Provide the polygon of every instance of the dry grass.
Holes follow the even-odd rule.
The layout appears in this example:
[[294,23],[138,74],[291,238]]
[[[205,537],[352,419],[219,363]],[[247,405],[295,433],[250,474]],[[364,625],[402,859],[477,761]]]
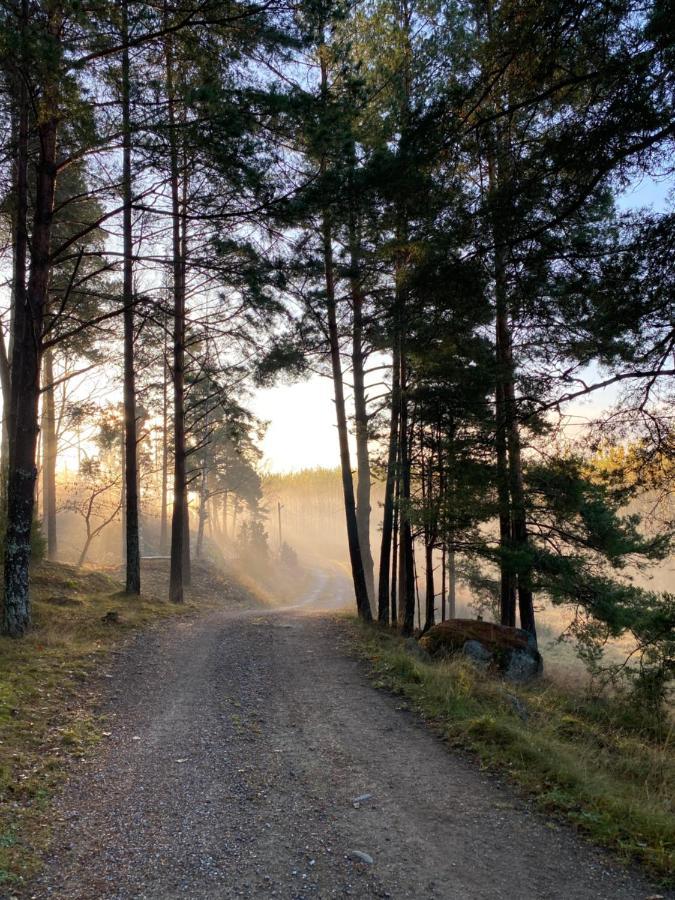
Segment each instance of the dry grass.
[[481,673],[459,656],[440,662],[425,661],[412,655],[398,636],[358,624],[354,632],[364,655],[370,660],[375,685],[400,693],[453,745],[477,753],[482,764],[504,770],[548,811],[560,813],[600,844],[613,848],[625,860],[638,861],[666,880],[672,876],[675,859],[675,760],[672,729],[666,739],[658,740],[633,713],[617,700],[593,698],[543,679],[531,685],[517,687]]
[[[101,726],[94,713],[96,697],[91,677],[109,650],[119,643],[130,631],[168,617],[193,614],[197,607],[191,599],[180,607],[156,598],[166,595],[166,564],[144,567],[144,589],[156,596],[130,597],[122,593],[120,583],[109,574],[44,562],[32,574],[34,627],[23,640],[0,639],[0,885],[19,884],[35,870],[41,852],[50,837],[46,813],[50,797],[67,772],[99,738]],[[244,597],[231,595],[231,586],[215,570],[198,567],[192,594],[201,607],[225,600],[236,603]],[[117,621],[104,621],[109,612],[117,613]]]

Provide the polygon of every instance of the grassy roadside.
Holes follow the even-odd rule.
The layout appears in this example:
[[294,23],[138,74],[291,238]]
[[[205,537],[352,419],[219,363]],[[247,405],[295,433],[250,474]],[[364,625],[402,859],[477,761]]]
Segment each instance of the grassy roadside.
[[131,631],[166,617],[190,614],[196,607],[189,602],[180,607],[148,597],[130,598],[121,591],[119,582],[100,572],[79,572],[74,567],[44,562],[32,574],[34,628],[23,640],[0,639],[0,888],[18,885],[35,871],[40,853],[48,843],[50,830],[46,815],[50,798],[69,770],[101,736],[101,723],[94,714],[96,695],[89,678],[106,654]]
[[515,686],[486,676],[458,657],[436,663],[416,657],[399,636],[354,621],[353,632],[360,652],[370,663],[374,685],[403,695],[427,721],[447,738],[449,745],[475,752],[483,765],[505,771],[547,811],[562,814],[595,841],[616,851],[624,861],[639,861],[652,873],[672,884],[675,861],[675,752],[675,734],[660,742],[643,734],[618,704],[588,699],[579,693],[563,690],[545,679],[528,686]]

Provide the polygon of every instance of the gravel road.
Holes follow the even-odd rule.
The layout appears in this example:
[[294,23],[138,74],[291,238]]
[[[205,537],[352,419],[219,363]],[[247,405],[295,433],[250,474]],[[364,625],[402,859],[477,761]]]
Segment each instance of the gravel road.
[[474,763],[447,752],[443,744],[392,698],[370,687],[362,663],[350,656],[343,623],[333,615],[302,611],[223,610],[140,633],[116,655],[102,681],[108,736],[70,780],[55,808],[56,840],[44,872],[27,896],[68,900],[172,900],[176,898],[300,898],[361,897],[476,900],[541,898],[634,900],[660,894],[636,873],[626,872],[564,828],[548,822],[498,780],[482,773]]

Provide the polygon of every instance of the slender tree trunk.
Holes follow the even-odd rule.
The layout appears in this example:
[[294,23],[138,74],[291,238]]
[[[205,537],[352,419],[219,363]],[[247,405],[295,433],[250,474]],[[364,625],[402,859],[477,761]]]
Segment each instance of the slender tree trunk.
[[399,589],[403,614],[402,633],[410,636],[414,630],[415,602],[415,582],[413,540],[409,512],[411,493],[410,455],[408,421],[407,374],[407,365],[404,352],[401,356],[401,400],[400,423],[400,442],[401,500],[399,508],[399,539],[400,543],[399,556]]
[[[48,294],[50,271],[50,248],[56,179],[57,107],[57,87],[55,83],[46,83],[38,118],[38,155],[35,189],[35,207],[31,246],[31,264],[27,287],[24,289],[26,236],[27,180],[27,102],[21,102],[17,174],[17,237],[15,266],[14,309],[11,370],[10,425],[10,453],[7,484],[7,524],[5,541],[3,633],[16,637],[23,635],[30,624],[29,569],[35,486],[43,323]],[[57,35],[61,25],[53,14],[48,25],[52,34]]]
[[456,552],[453,548],[449,550],[447,559],[448,569],[448,614],[451,619],[456,617]]
[[420,436],[419,440],[421,465],[421,480],[423,495],[423,504],[426,511],[426,524],[424,530],[425,556],[425,621],[424,632],[435,625],[435,602],[436,598],[433,562],[433,550],[436,543],[438,530],[437,509],[434,493],[434,454],[433,442],[428,448],[428,453],[425,459],[425,429],[420,420],[419,431]]
[[[504,624],[515,624],[514,569],[517,578],[520,625],[536,639],[536,633],[533,598],[531,586],[531,566],[528,561],[529,551],[520,439],[517,410],[506,266],[509,227],[507,214],[513,201],[509,194],[510,180],[508,168],[508,138],[502,130],[502,126],[498,120],[493,131],[488,131],[487,154],[491,221],[494,250],[496,309],[497,386],[496,391],[498,484],[500,508],[500,536],[502,544],[507,537],[507,523],[509,543],[506,554],[509,573],[502,572],[501,619]],[[493,35],[492,0],[486,0],[486,23],[489,37]],[[507,488],[510,501],[510,514],[508,524],[505,516]],[[513,552],[517,564],[508,559],[509,551]]]
[[[375,602],[374,569],[370,537],[371,497],[371,478],[368,439],[368,420],[364,370],[363,321],[364,299],[361,281],[359,239],[353,211],[350,211],[349,231],[350,235],[350,290],[353,310],[352,359],[354,389],[355,437],[357,460],[357,479],[356,512],[359,541],[369,599],[372,607]],[[380,611],[378,601],[378,619]]]
[[513,516],[513,535],[514,545],[523,560],[518,569],[518,600],[520,620],[520,626],[536,639],[536,629],[533,592],[531,587],[532,569],[529,559],[530,548],[526,517],[526,509],[519,429],[515,413],[516,404],[513,379],[506,385],[507,397],[507,406],[513,411],[507,422],[508,427],[507,440],[509,451],[509,469]]
[[[355,596],[358,613],[366,621],[372,621],[372,615],[360,547],[349,449],[347,420],[345,404],[336,307],[331,219],[329,210],[325,208],[322,218],[322,232],[327,314],[331,361],[335,400],[344,502],[348,542]],[[320,56],[322,97],[327,101],[328,83],[327,79],[326,54],[323,47]],[[325,171],[325,157],[322,163],[322,170]]]
[[[505,250],[502,234],[503,200],[499,193],[499,170],[494,138],[491,133],[487,143],[488,149],[487,160],[494,246],[494,263],[496,326],[496,370],[495,409],[497,484],[499,513],[500,553],[500,624],[514,626],[516,613],[515,574],[513,564],[513,534],[507,434],[507,402],[505,384],[512,376],[509,355],[510,339],[508,325],[508,291],[505,260]],[[491,6],[488,2],[488,24],[491,31]],[[499,135],[495,141],[499,145]]]
[[424,630],[427,630],[435,625],[435,589],[433,565],[433,545],[430,540],[425,545],[425,564],[426,568],[425,577],[425,585],[426,591],[425,602],[425,621]]
[[444,543],[442,547],[441,556],[441,622],[446,621],[446,598],[447,573],[446,564],[446,547]]
[[498,301],[497,308],[497,382],[495,395],[496,401],[496,424],[497,484],[499,509],[500,559],[500,620],[502,625],[515,626],[516,605],[514,576],[512,558],[511,500],[509,485],[508,459],[506,435],[506,416],[503,381],[501,370],[503,362],[500,347],[500,335],[503,330],[502,319],[505,313]]
[[172,208],[173,294],[173,366],[174,458],[173,503],[171,529],[171,549],[169,599],[174,603],[184,602],[184,582],[185,544],[187,537],[185,532],[187,499],[184,391],[185,369],[185,294],[183,280],[184,270],[181,257],[180,179],[178,161],[173,70],[174,63],[171,36],[165,41],[170,159],[170,181]]
[[[187,214],[188,206],[188,169],[185,143],[183,142],[181,190],[180,243],[181,285],[183,300],[183,339],[185,343],[185,308],[187,285],[187,258],[188,224]],[[183,584],[188,587],[191,583],[191,542],[190,519],[187,461],[187,449],[185,449],[184,477],[185,481],[183,545]],[[182,119],[182,124],[185,125],[185,111],[183,108]],[[185,443],[185,424],[183,424],[184,439]]]
[[[27,199],[28,115],[28,98],[24,79],[19,74],[16,92],[16,108],[11,111],[11,144],[13,151],[12,184],[12,235],[13,259],[12,298],[10,316],[8,345],[5,344],[4,335],[0,335],[0,381],[3,405],[2,440],[0,451],[0,503],[4,514],[7,501],[7,485],[10,451],[10,435],[14,433],[15,424],[12,420],[13,412],[11,394],[11,367],[12,343],[15,330],[14,322],[17,306],[25,304],[27,261]],[[27,0],[22,0],[22,29],[27,24]]]
[[368,594],[372,605],[375,596],[374,579],[374,565],[371,548],[370,537],[371,493],[371,479],[368,443],[368,421],[364,382],[362,340],[362,297],[355,302],[353,344],[354,399],[355,409],[355,435],[357,459],[357,488],[356,511],[359,540]]
[[169,452],[168,427],[168,379],[169,373],[166,358],[166,345],[165,347],[165,359],[163,367],[162,406],[162,452],[161,475],[161,497],[160,520],[160,555],[166,555],[168,547],[168,474]]
[[[138,484],[138,450],[134,348],[135,338],[133,276],[132,191],[131,158],[130,79],[129,51],[126,46],[122,53],[122,92],[123,168],[122,179],[123,205],[123,318],[124,340],[124,408],[125,458],[125,521],[126,593],[136,595],[140,594],[141,583]],[[128,40],[128,0],[122,0],[122,37],[125,44]]]
[[10,367],[9,356],[3,333],[0,335],[0,390],[2,394],[3,414],[0,448],[0,503],[4,508],[5,496],[6,472],[8,463],[9,449],[9,429],[8,412],[10,403],[11,387]]
[[84,564],[86,560],[90,546],[92,542],[93,538],[89,533],[87,536],[78,560],[77,564],[77,568],[81,568]]
[[53,354],[51,348],[45,350],[43,363],[44,377],[44,385],[42,395],[43,410],[42,421],[42,443],[43,523],[46,531],[47,545],[47,558],[54,561],[57,556],[56,486],[57,440],[54,389]]
[[[394,494],[397,481],[397,472],[400,402],[400,358],[398,336],[395,334],[392,364],[392,380],[390,425],[385,493],[383,510],[382,533],[379,567],[378,590],[378,621],[384,624],[387,622],[390,596],[389,585],[389,577],[392,549],[396,555],[397,535],[393,536],[395,515],[394,504]],[[392,624],[396,623],[396,586],[392,583],[391,603],[392,617]],[[396,573],[396,563],[393,564],[392,573]]]
[[[12,444],[16,433],[18,409],[17,392],[12,386],[13,359],[17,336],[21,336],[30,316],[26,292],[28,268],[28,150],[29,128],[29,101],[25,79],[20,72],[18,78],[17,104],[16,149],[13,177],[14,181],[15,205],[13,227],[13,289],[8,358],[9,370],[6,387],[10,390],[5,398],[4,417],[8,439],[8,451],[6,461],[7,473],[12,453]],[[23,31],[27,26],[28,6],[27,0],[22,0],[21,26]],[[56,146],[56,123],[54,123],[53,153],[55,160]],[[46,150],[51,155],[51,146]]]
[[[122,565],[126,568],[126,491],[125,487],[126,479],[126,450],[124,428],[120,435],[120,461],[121,475],[120,498],[121,543],[120,544]],[[78,472],[81,467],[81,460],[78,453]]]
[[[500,446],[501,438],[498,442],[498,453],[501,457],[501,480],[506,475],[511,504],[509,529],[510,537],[509,547],[518,558],[517,576],[520,625],[536,639],[536,630],[531,582],[531,566],[528,561],[529,541],[527,529],[520,440],[515,391],[511,332],[505,303],[498,300],[497,321],[497,367],[499,381],[497,391],[498,405],[502,405],[506,447]],[[509,569],[508,598],[502,583],[502,603],[508,602],[508,618],[503,605],[502,612],[502,624],[515,625],[515,599],[513,595],[513,563],[507,559]],[[500,533],[505,526],[500,497]],[[508,471],[503,473],[505,449],[508,456]],[[497,282],[503,279],[497,266]],[[496,256],[501,257],[499,245],[496,250]],[[505,496],[506,488],[502,485],[500,490]]]
[[[208,446],[203,453],[203,460],[201,469],[199,499],[197,540],[196,545],[196,558],[201,560],[203,545],[204,529],[207,518],[209,491],[208,487],[209,483],[209,471]],[[208,435],[209,423],[209,418],[207,414],[205,421],[205,426],[206,432]]]
[[367,621],[371,620],[372,616],[360,546],[348,440],[348,431],[344,395],[335,299],[330,216],[326,211],[323,217],[323,236],[327,307],[331,360],[334,388],[346,522],[349,550],[357,608],[360,616]]
[[398,503],[400,491],[398,477],[396,477],[396,483],[395,488],[396,494],[395,507],[393,513],[392,546],[391,563],[391,625],[395,627],[398,623],[398,598],[397,594],[399,565],[398,566],[399,528],[399,514]]
[[205,524],[207,520],[207,505],[208,501],[207,478],[207,472],[203,469],[200,490],[197,539],[195,555],[198,560],[202,557],[204,530]]

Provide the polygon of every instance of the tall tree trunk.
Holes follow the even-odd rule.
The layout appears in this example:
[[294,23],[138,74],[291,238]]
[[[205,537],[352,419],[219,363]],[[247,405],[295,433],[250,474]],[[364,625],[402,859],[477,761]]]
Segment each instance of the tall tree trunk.
[[[7,485],[7,524],[5,542],[3,633],[13,636],[23,635],[30,623],[29,569],[36,474],[36,456],[43,325],[50,277],[50,249],[57,168],[56,161],[58,88],[53,82],[45,85],[38,121],[38,155],[35,189],[35,207],[31,246],[31,264],[27,287],[22,287],[25,270],[26,224],[27,192],[26,169],[28,128],[26,103],[22,103],[18,157],[17,204],[18,208],[16,253],[20,256],[15,261],[14,310],[11,370],[10,423],[10,452]],[[55,37],[61,28],[56,16],[51,14],[48,28]]]
[[399,540],[398,536],[399,526],[399,515],[398,502],[400,493],[398,476],[396,477],[395,494],[395,505],[393,513],[392,545],[391,564],[391,592],[390,596],[391,608],[391,625],[395,627],[398,623],[398,574],[399,570],[398,559],[398,554]]
[[446,593],[447,577],[446,558],[447,554],[445,544],[443,544],[441,552],[441,622],[445,621],[446,617],[446,611],[447,595]]
[[[185,141],[182,145],[182,166],[181,189],[180,244],[181,285],[183,300],[182,306],[183,312],[183,342],[185,342],[185,319],[186,311],[185,307],[187,286],[187,257],[188,223],[187,213],[188,209],[188,168]],[[184,517],[183,536],[183,584],[188,587],[191,583],[191,543],[190,520],[189,497],[187,463],[187,448],[185,448],[185,463],[184,467],[185,491],[183,513]],[[183,107],[182,118],[182,125],[185,126],[185,110]],[[185,447],[185,424],[183,424],[184,440]]]
[[183,280],[184,270],[181,258],[180,178],[178,161],[173,70],[174,63],[171,36],[165,43],[170,157],[170,182],[172,209],[173,295],[173,354],[174,458],[173,503],[171,529],[171,552],[169,597],[172,602],[182,603],[184,599],[184,580],[185,544],[187,537],[185,531],[187,498],[184,390],[185,372],[185,293]]
[[[131,154],[130,83],[129,51],[126,46],[122,53],[122,100],[123,156],[122,190],[123,196],[123,316],[124,338],[124,421],[125,443],[125,506],[126,580],[125,589],[128,594],[139,595],[141,587],[138,484],[138,451],[134,346],[135,341],[133,275],[132,192]],[[122,38],[125,45],[128,40],[128,0],[122,0]]]
[[205,465],[202,470],[199,499],[198,526],[196,548],[195,553],[197,560],[201,559],[202,555],[204,533],[204,529],[207,518],[208,488],[207,489],[208,479],[208,471]]
[[58,450],[57,441],[54,388],[53,355],[52,348],[48,348],[44,354],[43,366],[44,374],[42,428],[42,443],[43,525],[46,531],[47,545],[47,558],[54,561],[57,556],[56,488],[56,466]]
[[5,495],[6,471],[8,462],[9,448],[9,430],[8,411],[10,403],[11,386],[10,365],[8,350],[5,342],[4,335],[0,332],[0,391],[2,395],[3,414],[2,427],[2,433],[0,443],[0,504],[4,507]]
[[429,539],[425,544],[425,621],[424,630],[427,630],[435,625],[435,588],[433,566],[433,544]]
[[[497,120],[493,131],[491,125],[487,137],[487,151],[489,194],[495,268],[497,380],[496,396],[497,422],[498,485],[500,508],[500,533],[502,545],[507,536],[506,505],[507,484],[510,503],[510,515],[508,525],[509,542],[506,553],[509,570],[505,584],[503,571],[501,597],[502,609],[501,618],[503,623],[515,624],[514,570],[517,578],[520,625],[536,639],[536,632],[529,555],[529,543],[527,527],[520,438],[518,421],[506,266],[509,228],[507,214],[513,202],[510,187],[508,136],[503,132],[501,122]],[[489,37],[493,35],[493,13],[492,0],[486,0],[486,24]],[[516,562],[508,560],[511,551]]]
[[[503,265],[504,251],[500,235],[501,225],[498,220],[495,230],[495,277],[497,301],[497,332],[496,341],[498,382],[496,392],[498,413],[497,417],[498,485],[500,505],[500,535],[508,540],[506,556],[506,585],[502,575],[502,611],[501,620],[503,624],[515,625],[514,571],[517,578],[520,625],[536,639],[536,630],[531,582],[531,566],[529,562],[529,541],[527,527],[519,428],[517,415],[511,330],[509,321],[505,270]],[[505,504],[510,497],[510,516],[507,522]],[[517,565],[509,558],[511,554],[517,559]]]
[[[392,363],[392,380],[390,426],[388,447],[387,468],[383,513],[378,585],[378,621],[386,625],[390,600],[389,577],[392,549],[396,555],[397,535],[393,535],[395,514],[394,503],[394,494],[397,481],[397,472],[400,402],[400,358],[398,337],[395,333]],[[393,625],[396,620],[396,586],[392,583],[391,620]],[[395,562],[391,572],[397,572]]]
[[519,429],[516,414],[516,402],[513,378],[506,383],[507,410],[511,410],[507,417],[507,441],[509,453],[509,471],[513,521],[513,537],[514,547],[522,560],[518,567],[518,599],[520,626],[536,639],[536,628],[532,587],[532,567],[529,561],[530,548],[526,517],[526,509]]
[[161,474],[160,539],[160,555],[166,555],[168,547],[168,474],[169,452],[168,425],[168,379],[169,373],[166,358],[167,349],[165,340],[165,357],[163,367],[162,402],[162,451]]
[[232,528],[232,540],[235,541],[237,540],[237,524],[239,508],[239,500],[235,497],[233,500]]
[[[356,513],[360,547],[369,599],[372,607],[375,602],[374,569],[370,537],[371,497],[371,478],[368,439],[368,420],[364,370],[363,323],[364,299],[360,271],[360,254],[359,239],[353,211],[350,211],[350,290],[353,310],[352,353],[353,381],[354,385],[355,437],[357,461],[357,478]],[[378,601],[378,619],[380,611]]]
[[222,533],[224,541],[228,541],[229,537],[227,516],[228,514],[228,492],[224,491],[222,499]]
[[404,352],[401,352],[401,386],[400,437],[399,441],[400,451],[400,476],[399,533],[399,587],[400,601],[403,611],[402,633],[406,635],[412,635],[414,628],[415,604],[415,587],[414,556],[412,530],[409,515],[409,507],[411,496],[411,484],[407,386],[407,365]]
[[451,619],[456,617],[456,551],[452,548],[448,551],[447,558],[448,584],[448,615]]
[[497,291],[497,339],[496,343],[497,361],[497,381],[495,393],[496,407],[496,451],[500,546],[500,620],[502,625],[515,626],[516,607],[515,586],[512,557],[511,499],[509,485],[508,456],[506,434],[506,411],[502,369],[503,363],[500,341],[503,341],[505,311]]
[[[348,432],[337,320],[332,239],[332,230],[330,212],[326,207],[322,216],[322,233],[327,314],[332,372],[340,453],[341,470],[348,543],[357,610],[360,616],[366,621],[372,621],[372,615],[360,547],[348,439]],[[328,84],[325,47],[320,54],[322,98],[327,102]],[[325,156],[322,162],[322,171],[325,172]]]
[[[210,468],[209,464],[208,447],[204,447],[200,477],[199,505],[198,512],[198,524],[196,548],[196,558],[201,560],[203,545],[204,533],[204,529],[207,518],[208,503],[209,497],[209,482]],[[209,428],[209,417],[207,413],[204,424],[206,433],[208,434]]]
[[[510,485],[507,431],[508,406],[505,385],[512,377],[512,369],[509,356],[510,339],[508,323],[508,291],[503,233],[503,197],[500,193],[499,177],[500,173],[499,154],[500,135],[495,136],[490,132],[487,142],[488,179],[494,252],[495,310],[496,337],[495,342],[496,364],[495,408],[497,482],[500,543],[500,624],[515,626],[516,608],[512,508]],[[488,1],[488,29],[492,30],[491,5]]]
[[341,470],[349,551],[357,608],[360,616],[367,621],[371,620],[372,616],[365,575],[361,554],[348,440],[348,432],[337,322],[334,281],[330,216],[326,210],[323,217],[323,242],[330,351],[340,452]]
[[[15,319],[17,309],[25,305],[28,242],[27,223],[28,190],[27,185],[28,143],[28,99],[26,81],[19,72],[16,82],[16,108],[11,111],[13,162],[12,176],[13,202],[12,236],[13,254],[12,297],[10,316],[8,345],[5,345],[4,335],[0,341],[0,376],[3,400],[3,412],[0,481],[0,503],[5,514],[7,501],[7,488],[10,454],[10,438],[15,433],[14,410],[11,393],[11,368],[12,346],[16,330]],[[28,14],[27,0],[22,0],[21,28],[25,30]]]

